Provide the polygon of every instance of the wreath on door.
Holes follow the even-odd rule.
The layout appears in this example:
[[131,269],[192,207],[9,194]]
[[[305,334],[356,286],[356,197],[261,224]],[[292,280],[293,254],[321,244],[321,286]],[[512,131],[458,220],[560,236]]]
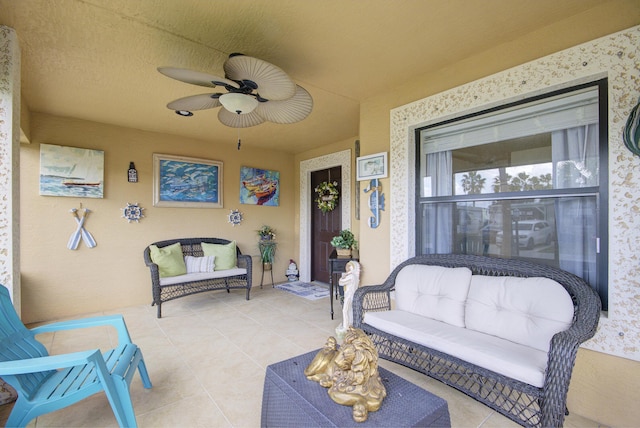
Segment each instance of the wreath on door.
[[319,209],[324,213],[334,210],[337,205],[339,194],[337,187],[338,183],[336,181],[332,182],[325,181],[319,184],[315,189],[316,194],[318,195],[315,201]]

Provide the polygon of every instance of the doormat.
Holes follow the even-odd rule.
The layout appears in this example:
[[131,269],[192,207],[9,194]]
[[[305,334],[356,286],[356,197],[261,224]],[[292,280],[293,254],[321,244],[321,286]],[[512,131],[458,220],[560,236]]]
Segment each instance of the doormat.
[[329,296],[329,289],[320,285],[299,281],[295,281],[276,285],[274,286],[276,288],[303,298],[310,300],[318,300]]

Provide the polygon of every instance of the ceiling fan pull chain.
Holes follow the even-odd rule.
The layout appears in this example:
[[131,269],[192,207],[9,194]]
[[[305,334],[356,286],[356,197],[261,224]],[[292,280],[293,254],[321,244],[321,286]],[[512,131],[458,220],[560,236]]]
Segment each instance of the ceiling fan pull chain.
[[239,151],[241,147],[240,130],[240,128],[238,128],[238,139],[237,150]]

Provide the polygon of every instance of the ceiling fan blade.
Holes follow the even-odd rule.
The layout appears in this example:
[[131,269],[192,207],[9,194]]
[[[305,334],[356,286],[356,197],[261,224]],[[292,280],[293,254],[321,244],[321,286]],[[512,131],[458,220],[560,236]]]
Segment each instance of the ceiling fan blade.
[[196,71],[186,69],[171,67],[159,67],[157,71],[171,78],[187,83],[207,87],[226,86],[230,86],[234,88],[239,88],[239,85],[234,81],[224,78]]
[[243,55],[236,55],[230,57],[224,64],[225,76],[236,81],[248,80],[256,83],[258,87],[257,91],[261,97],[270,100],[285,100],[294,96],[296,89],[296,85],[286,73],[278,67],[265,61],[255,58]]
[[268,121],[281,124],[288,124],[297,122],[306,118],[310,113],[313,107],[313,100],[310,94],[298,84],[296,92],[293,97],[283,101],[271,101],[260,103],[256,108],[255,112]]
[[201,110],[213,108],[221,106],[221,104],[218,98],[212,98],[212,94],[201,94],[197,95],[189,96],[177,99],[167,104],[167,108],[178,111],[178,110],[191,111]]
[[240,114],[234,113],[223,108],[219,109],[218,118],[220,122],[227,126],[235,128],[242,128],[251,127],[263,123],[264,119],[254,111],[246,114]]

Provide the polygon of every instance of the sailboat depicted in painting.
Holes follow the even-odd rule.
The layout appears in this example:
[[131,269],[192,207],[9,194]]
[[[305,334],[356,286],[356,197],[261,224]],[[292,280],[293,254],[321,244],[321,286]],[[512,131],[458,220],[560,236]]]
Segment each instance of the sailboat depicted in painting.
[[90,150],[86,150],[81,161],[73,165],[68,178],[62,181],[62,184],[66,186],[95,187],[100,186],[102,181],[101,166],[103,160],[97,155],[95,151]]

